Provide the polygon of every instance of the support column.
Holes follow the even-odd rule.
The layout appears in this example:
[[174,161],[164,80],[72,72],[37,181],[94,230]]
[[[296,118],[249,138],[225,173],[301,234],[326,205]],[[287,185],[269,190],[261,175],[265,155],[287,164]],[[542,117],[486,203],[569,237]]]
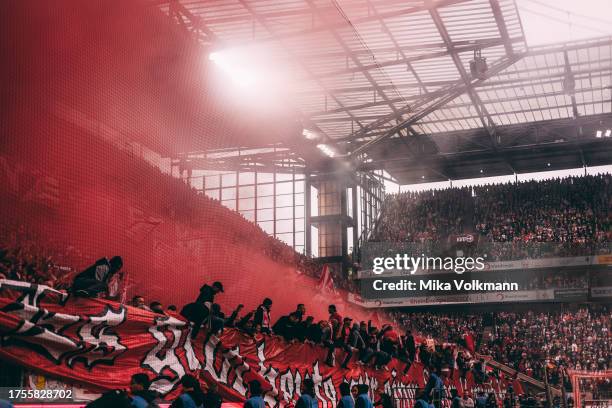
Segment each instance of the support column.
[[304,196],[305,236],[304,249],[305,247],[305,253],[308,257],[312,255],[311,245],[312,243],[311,230],[311,187],[310,176],[308,172],[306,172],[304,182]]

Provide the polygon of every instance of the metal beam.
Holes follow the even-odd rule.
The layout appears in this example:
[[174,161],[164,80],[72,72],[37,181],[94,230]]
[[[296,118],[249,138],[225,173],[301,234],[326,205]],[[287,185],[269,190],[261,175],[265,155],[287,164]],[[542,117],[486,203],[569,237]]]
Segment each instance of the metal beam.
[[[339,34],[336,29],[330,28],[329,30],[332,35],[336,40],[343,50],[345,50],[353,62],[361,71],[364,76],[370,83],[374,87],[377,94],[382,98],[392,111],[397,112],[396,108],[393,104],[389,99],[383,90],[381,90],[377,82],[371,75],[364,67],[361,62],[354,54],[350,53],[350,49],[342,38]],[[326,17],[318,13],[315,6],[310,0],[306,0],[307,4],[313,11],[313,12],[318,14],[321,19],[325,22],[327,21]],[[351,22],[347,21],[348,24],[352,26]],[[358,33],[355,34],[359,37]]]
[[[193,27],[204,32],[219,45],[223,45],[223,43],[207,26],[204,19],[194,14],[177,0],[169,0],[169,12],[181,13],[189,19]],[[326,95],[328,95],[335,101],[338,106],[342,107],[343,105],[341,101],[336,96],[329,92],[327,88],[314,74],[307,66],[300,62],[301,66],[311,79],[317,82]],[[241,3],[259,22],[263,26],[272,34],[275,33],[268,28],[268,24],[257,15],[246,2],[241,0]],[[320,133],[324,135],[328,140],[329,138],[324,132],[319,129]],[[310,122],[306,116],[307,115],[301,115],[309,122]],[[361,127],[363,126],[358,121],[354,121]],[[285,46],[286,50],[290,52],[290,48]]]
[[[394,126],[388,131],[351,152],[351,156],[355,157],[359,154],[363,153],[376,144],[385,139],[393,135],[403,128],[411,125],[464,93],[467,89],[467,84],[460,80],[452,86],[447,89],[445,95],[438,99],[426,95],[422,100],[414,104],[402,108],[402,113],[409,113],[414,112],[410,116]],[[482,79],[477,79],[470,82],[471,87],[481,83],[512,65],[522,58],[522,54],[515,54],[508,58],[504,58],[491,66],[488,70],[486,76]],[[360,132],[362,136],[372,129],[390,121],[387,117],[375,121],[375,126],[367,126],[366,132]],[[416,111],[416,107],[422,108]]]
[[528,153],[543,153],[547,151],[551,153],[551,156],[561,156],[576,153],[575,146],[586,147],[590,148],[606,143],[596,139],[584,139],[576,143],[571,142],[559,143],[554,142],[544,143],[536,143],[500,148],[496,157],[490,149],[484,149],[447,153],[443,153],[424,158],[417,162],[410,158],[388,158],[359,164],[357,171],[389,170],[393,169],[397,170],[414,171],[424,167],[431,167],[442,164],[447,163],[452,160],[458,164],[462,162],[468,163],[481,159],[499,159],[503,154],[511,157]]
[[[489,104],[518,101],[532,99],[564,95],[564,91],[557,91],[553,92],[549,92],[501,98],[484,101],[482,103]],[[352,105],[345,107],[345,109],[356,110],[385,105],[385,102],[371,102],[359,105]],[[544,110],[554,109],[558,106],[553,106],[549,108],[545,107],[519,111],[505,111],[500,114],[509,114],[529,112],[536,112]],[[350,119],[336,118],[324,118],[314,119],[315,123],[332,123],[346,121]],[[421,122],[421,124],[434,123],[443,123],[454,120],[456,118],[445,118]],[[576,91],[576,93],[583,93],[601,90],[600,86],[592,88],[583,88]],[[471,102],[467,103],[452,104],[451,108],[460,108],[473,106]],[[364,121],[374,119],[378,116],[357,116],[357,118]],[[551,83],[559,83],[554,79],[528,85],[539,85]],[[347,137],[334,139],[335,142],[349,140],[359,140],[362,138],[354,139],[349,136]],[[479,119],[478,115],[474,116],[464,116],[460,119]],[[515,86],[506,86],[508,87],[496,88],[494,90],[507,89],[513,89]],[[328,114],[343,112],[343,110],[338,109],[328,112]],[[405,98],[410,101],[418,99],[418,96]],[[444,94],[443,92],[435,91],[431,95],[440,95]],[[403,99],[398,98],[391,100],[396,103],[401,102]],[[371,132],[365,137],[369,137],[376,133]],[[596,101],[587,103],[600,103]]]
[[510,55],[514,54],[512,42],[514,42],[510,38],[508,32],[501,8],[499,4],[499,0],[489,0],[490,5],[494,15],[497,25],[499,31],[501,36],[504,41],[504,46],[506,51],[506,55]]
[[[417,6],[410,7],[373,14],[351,20],[351,24],[356,25],[370,22],[382,19],[395,18],[403,15],[414,14],[422,11],[426,11],[430,6],[425,4]],[[284,39],[307,36],[313,34],[334,29],[341,29],[346,28],[346,22],[340,22],[327,25],[313,27],[309,29],[293,31],[281,34]],[[473,0],[440,0],[436,2],[436,7],[441,7],[468,2]],[[270,42],[278,41],[277,36],[268,30],[272,36],[268,38],[262,38],[256,39],[258,43]],[[259,19],[267,19],[267,14],[251,13],[259,23]],[[227,20],[217,19],[212,21],[216,24],[221,24]],[[207,18],[206,24],[210,24]]]
[[[168,2],[169,10],[170,15],[174,14],[174,16],[182,27],[189,33],[187,34],[192,34],[185,25],[184,21],[182,20],[182,16],[185,16],[191,23],[194,29],[201,31],[209,37],[211,41],[219,41],[218,37],[210,30],[200,17],[193,14],[193,13],[177,0],[172,0]],[[196,39],[200,40],[199,38]]]
[[464,67],[459,55],[453,47],[452,45],[452,41],[444,23],[437,10],[438,9],[432,8],[429,12],[440,35],[446,44],[452,59],[463,81],[466,85],[466,90],[482,124],[489,134],[493,148],[496,149],[495,133],[494,124],[492,119],[477,93],[471,85],[471,79]]
[[[564,75],[562,71],[556,72],[547,72],[564,69],[562,64],[558,66],[550,66],[530,69],[516,70],[511,73],[514,75],[520,75],[525,74],[528,76],[503,80],[489,80],[484,84],[475,85],[476,88],[484,85],[489,86],[493,86],[510,84],[514,85],[521,84],[532,85],[530,84],[544,84],[549,82],[544,81],[538,83],[534,83],[533,80],[540,79],[549,79],[552,77],[559,77]],[[374,89],[370,86],[362,86],[360,87],[341,88],[329,89],[330,93],[339,94],[345,93],[372,92]],[[595,74],[608,75],[612,68],[608,69],[600,68],[589,68],[591,69],[574,70],[574,76]],[[419,83],[405,83],[392,86],[385,85],[381,85],[381,89],[385,90],[394,88],[405,89],[420,88]],[[428,87],[442,87],[451,85],[457,83],[453,79],[446,81],[427,81],[423,84]],[[612,62],[612,58],[607,58],[596,61],[598,63],[608,63]],[[548,71],[544,74],[531,76],[532,72]],[[315,92],[300,92],[298,95],[308,96]],[[416,95],[408,98],[417,98],[423,95]]]
[[[357,49],[350,51],[356,55],[369,55],[372,53],[376,54],[409,52],[410,51],[422,51],[430,53],[438,52],[434,50],[446,50],[446,44],[439,42],[429,43],[425,42],[417,45],[403,45],[396,42],[398,44],[390,47],[381,47],[365,49]],[[326,51],[301,54],[307,58],[317,59],[336,58],[346,58],[346,53],[340,50],[338,51]],[[491,42],[495,42],[503,40],[502,38],[489,38],[485,39],[453,41],[453,45],[457,48],[473,46],[480,44],[485,45]],[[514,39],[516,42],[520,40],[524,41],[524,37],[519,37]],[[503,41],[499,43],[503,45]]]
[[[516,54],[511,57],[501,60],[502,65],[506,61],[513,61],[513,63],[505,66],[500,70],[495,70],[495,75],[522,58],[529,56],[533,56],[542,55],[550,53],[561,52],[565,50],[574,50],[595,47],[612,45],[612,37],[606,37],[586,42],[565,44],[558,46],[540,47]],[[386,115],[369,124],[362,129],[352,133],[346,140],[358,138],[375,129],[393,120],[396,115]],[[423,103],[430,101],[431,95],[424,95],[422,100],[415,102],[415,107],[407,106],[399,110],[403,113],[408,113],[423,105]],[[451,92],[453,88],[457,88],[457,81],[456,81],[445,86],[440,92]],[[475,87],[479,86],[484,81],[477,81],[471,84]],[[489,68],[487,79],[493,76],[491,74],[493,66]],[[497,62],[494,66],[500,66]],[[332,91],[338,93],[339,90]]]
[[[258,13],[264,19],[287,17],[302,16],[307,17],[313,13],[301,8],[292,8],[290,9],[273,11],[269,11]],[[207,18],[205,23],[211,25],[240,22],[248,22],[253,20],[247,16],[237,15],[228,15],[226,12],[224,16]],[[378,19],[380,15],[384,18],[389,18],[394,16],[413,13],[422,10],[422,6],[414,6],[410,8],[403,8],[393,12],[388,12],[377,15],[369,15],[358,20],[361,23]],[[190,5],[193,10],[205,9],[209,0],[201,0],[199,1],[191,1]],[[152,6],[157,6],[168,5],[176,0],[153,0],[147,3]],[[396,5],[405,6],[407,2],[404,0],[385,0],[385,6]],[[351,8],[367,8],[365,3],[356,2],[351,4]],[[334,6],[320,6],[319,9],[324,12],[336,10]],[[451,0],[451,1],[440,2],[449,5],[472,0]]]
[[[415,62],[448,56],[453,52],[459,53],[494,47],[501,45],[505,45],[506,41],[500,38],[495,39],[489,39],[464,46],[458,47],[451,45],[451,47],[447,46],[445,50],[416,55],[416,56],[407,57],[403,51],[396,51],[404,57],[367,65],[359,64],[354,67],[341,69],[318,74],[319,78],[333,77],[353,73],[362,73],[370,70],[399,65],[406,65]],[[521,37],[512,39],[512,41],[520,41],[524,39]],[[355,54],[347,52],[347,56],[354,58]],[[391,40],[397,44],[395,39]]]

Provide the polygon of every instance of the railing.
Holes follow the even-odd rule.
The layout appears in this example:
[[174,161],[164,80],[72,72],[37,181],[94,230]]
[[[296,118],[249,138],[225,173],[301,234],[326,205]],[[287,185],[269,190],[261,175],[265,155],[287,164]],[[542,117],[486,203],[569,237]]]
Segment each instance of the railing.
[[[476,357],[482,359],[489,365],[513,377],[515,377],[519,380],[530,384],[535,387],[545,391],[546,389],[545,383],[534,378],[518,371],[508,366],[498,362],[494,360],[489,356],[482,355],[480,354],[476,354]],[[558,388],[549,385],[551,392],[556,396],[562,396],[562,391]]]

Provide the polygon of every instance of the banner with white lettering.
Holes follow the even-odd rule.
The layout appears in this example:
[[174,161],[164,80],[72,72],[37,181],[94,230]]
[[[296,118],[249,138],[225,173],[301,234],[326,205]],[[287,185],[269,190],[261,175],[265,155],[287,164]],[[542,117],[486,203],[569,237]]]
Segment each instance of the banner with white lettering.
[[[202,332],[192,343],[188,324],[179,316],[165,316],[101,299],[72,298],[64,293],[45,286],[16,281],[0,280],[0,358],[16,363],[34,372],[91,390],[128,389],[131,375],[145,371],[152,380],[152,388],[172,399],[178,392],[178,380],[185,374],[195,375],[203,382],[216,382],[225,401],[238,402],[245,400],[247,382],[257,378],[264,386],[269,406],[284,406],[296,400],[304,377],[315,380],[317,396],[324,407],[334,407],[339,397],[338,387],[341,382],[369,384],[375,395],[384,392],[394,397],[400,406],[412,407],[417,389],[424,387],[429,375],[421,363],[415,362],[409,367],[394,358],[388,365],[389,370],[379,370],[352,363],[350,370],[324,365],[327,349],[313,344],[289,343],[276,336],[249,336],[235,329],[227,329],[219,336],[208,336]],[[446,389],[456,388],[461,391],[477,388],[503,394],[505,382],[493,376],[477,385],[471,371],[462,377],[456,368],[446,379]]]

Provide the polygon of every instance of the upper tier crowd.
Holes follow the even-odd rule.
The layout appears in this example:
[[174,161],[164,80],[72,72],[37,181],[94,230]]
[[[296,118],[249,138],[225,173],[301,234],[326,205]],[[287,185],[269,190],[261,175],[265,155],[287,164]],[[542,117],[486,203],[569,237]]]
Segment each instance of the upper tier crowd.
[[612,240],[611,218],[612,198],[612,175],[588,176],[473,187],[454,188],[421,192],[407,192],[389,195],[385,201],[376,228],[371,237],[371,241],[434,242],[446,241],[452,235],[474,233],[480,243],[512,243],[513,245],[487,245],[488,250],[493,252],[493,258],[539,257],[545,255],[571,255],[585,253],[596,253]]

